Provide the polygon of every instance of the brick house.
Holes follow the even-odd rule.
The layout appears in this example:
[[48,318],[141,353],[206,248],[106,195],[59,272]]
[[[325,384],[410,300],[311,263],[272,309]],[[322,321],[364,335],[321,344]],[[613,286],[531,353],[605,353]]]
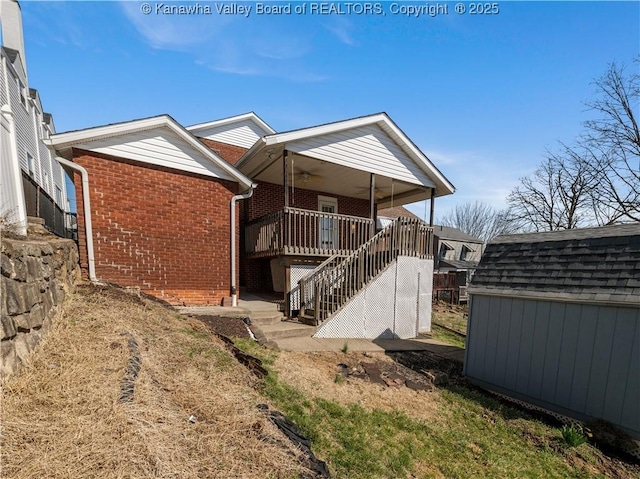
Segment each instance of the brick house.
[[[230,294],[230,202],[233,196],[252,187],[252,182],[195,137],[169,116],[151,118],[55,135],[49,142],[59,159],[66,160],[84,169],[88,178],[93,250],[94,259],[88,250],[86,201],[78,201],[78,224],[81,267],[86,276],[126,286],[135,287],[175,304],[218,304]],[[72,170],[78,197],[85,194],[81,174]]]
[[[376,234],[376,209],[430,199],[433,213],[434,198],[453,193],[453,186],[387,115],[383,113],[287,132],[276,132],[253,112],[184,128],[167,116],[55,135],[48,144],[69,168],[84,167],[89,182],[96,278],[136,287],[176,304],[219,304],[222,299],[234,294],[237,282],[251,292],[279,294],[287,313],[319,326],[319,335],[331,336],[348,334],[352,337],[412,336],[429,328],[433,232],[424,222],[400,218]],[[387,305],[375,304],[376,288],[396,288],[408,271],[413,275],[399,294],[394,294]],[[403,303],[413,304],[406,327],[396,325]],[[90,266],[88,248],[82,247],[83,267]],[[79,211],[81,236],[86,234],[84,211]],[[363,313],[354,322],[351,302]],[[415,304],[423,297],[422,313],[418,314]],[[237,216],[235,231],[231,231],[234,211]],[[82,187],[79,174],[75,176],[77,189]],[[233,197],[240,207],[229,208]],[[232,259],[232,244],[238,253]]]

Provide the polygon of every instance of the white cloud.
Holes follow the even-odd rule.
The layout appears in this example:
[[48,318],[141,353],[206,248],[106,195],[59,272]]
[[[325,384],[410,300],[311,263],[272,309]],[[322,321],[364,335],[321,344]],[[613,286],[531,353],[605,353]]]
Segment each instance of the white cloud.
[[206,16],[202,15],[196,16],[187,15],[183,16],[177,15],[158,15],[153,12],[147,16],[140,11],[141,3],[125,1],[120,3],[126,17],[152,48],[183,51],[206,43],[214,38],[223,26],[229,22],[228,17],[216,15]]
[[324,28],[328,30],[342,43],[349,46],[355,46],[356,43],[352,36],[350,32],[352,29],[352,23],[347,19],[343,17],[331,17],[331,23],[323,23]]
[[237,18],[230,15],[206,15],[192,16],[141,14],[139,3],[123,1],[121,6],[126,18],[148,44],[155,49],[163,50],[180,51],[193,57],[196,64],[220,73],[243,76],[262,76],[282,79],[295,82],[322,82],[329,78],[325,75],[316,73],[305,64],[305,60],[313,50],[311,43],[312,33],[297,28],[292,25],[283,26],[278,23],[254,21],[250,18]]

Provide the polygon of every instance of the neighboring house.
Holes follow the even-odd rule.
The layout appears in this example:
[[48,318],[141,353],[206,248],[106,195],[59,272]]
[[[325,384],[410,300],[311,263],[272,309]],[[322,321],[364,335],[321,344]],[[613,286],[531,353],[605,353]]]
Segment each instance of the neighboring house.
[[468,301],[467,287],[481,258],[483,249],[483,241],[465,233],[456,228],[446,226],[436,225],[434,229],[434,249],[435,263],[434,286],[434,299],[441,299],[445,294],[450,301],[463,302]]
[[63,237],[66,232],[65,213],[68,209],[65,173],[59,164],[53,160],[49,151],[42,142],[56,131],[51,115],[44,112],[38,91],[29,87],[25,57],[20,7],[17,1],[1,0],[0,5],[0,21],[2,45],[0,49],[0,142],[1,190],[0,213],[6,222],[15,224],[20,232],[25,233],[26,216],[39,216],[44,218],[46,227]]
[[473,382],[483,387],[558,415],[582,421],[601,419],[609,422],[636,440],[640,440],[640,224],[625,225],[544,233],[499,236],[487,246],[469,289],[471,299],[464,374]]
[[[237,279],[250,291],[282,294],[287,312],[319,326],[318,335],[349,337],[411,336],[430,328],[431,275],[433,271],[432,230],[419,220],[398,219],[376,235],[376,208],[434,198],[453,193],[453,186],[384,113],[279,134],[253,113],[184,128],[166,116],[54,135],[48,143],[57,156],[86,168],[92,212],[95,276],[100,279],[139,288],[176,304],[216,304],[234,292]],[[87,239],[84,212],[79,203],[82,266],[90,269],[89,249],[81,244]],[[235,244],[231,242],[231,199],[236,193],[245,194],[237,213]],[[231,244],[237,247],[236,268],[231,263]],[[241,272],[239,277],[231,277],[231,269]],[[76,187],[82,186],[77,174]]]

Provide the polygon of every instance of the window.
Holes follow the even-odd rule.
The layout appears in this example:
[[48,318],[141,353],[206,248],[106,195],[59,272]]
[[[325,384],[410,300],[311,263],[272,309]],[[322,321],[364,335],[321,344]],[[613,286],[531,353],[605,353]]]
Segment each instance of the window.
[[26,91],[26,89],[19,78],[16,78],[16,82],[17,84],[20,97],[20,102],[23,106],[23,107],[27,108]]
[[34,159],[32,155],[28,153],[26,154],[27,160],[27,164],[29,176],[32,178],[35,178],[35,170]]
[[460,255],[460,260],[464,261],[469,260],[470,260],[471,254],[471,253],[476,252],[474,248],[466,244],[462,246],[462,247]]
[[60,187],[56,185],[55,190],[55,196],[56,204],[60,206],[61,207],[63,207],[62,195],[62,191]]
[[439,255],[440,255],[440,259],[455,259],[451,257],[451,253],[455,251],[455,248],[450,244],[446,242],[442,241],[441,240]]

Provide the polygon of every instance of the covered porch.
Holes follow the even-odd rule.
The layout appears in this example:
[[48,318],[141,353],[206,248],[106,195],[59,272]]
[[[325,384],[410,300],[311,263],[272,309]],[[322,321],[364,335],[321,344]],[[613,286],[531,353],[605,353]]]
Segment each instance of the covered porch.
[[[424,229],[433,224],[435,198],[452,193],[454,188],[431,162],[384,113],[315,127],[264,136],[237,162],[236,167],[258,185],[252,198],[245,202],[243,239],[248,291],[268,291],[267,285],[286,296],[296,289],[300,280],[330,258],[338,262],[364,247],[376,234],[377,209],[429,200],[430,212]],[[424,255],[431,256],[431,244],[423,243]],[[249,282],[254,280],[261,283],[256,290]],[[292,299],[292,309],[298,309],[298,300]]]
[[259,184],[245,214],[244,246],[247,257],[254,258],[288,255],[317,256],[345,255],[353,251],[369,240],[376,233],[375,222],[378,208],[397,206],[424,200],[430,200],[429,226],[433,225],[434,201],[436,197],[452,193],[454,188],[428,159],[384,113],[299,130],[269,135],[261,138],[237,163],[239,170]]

